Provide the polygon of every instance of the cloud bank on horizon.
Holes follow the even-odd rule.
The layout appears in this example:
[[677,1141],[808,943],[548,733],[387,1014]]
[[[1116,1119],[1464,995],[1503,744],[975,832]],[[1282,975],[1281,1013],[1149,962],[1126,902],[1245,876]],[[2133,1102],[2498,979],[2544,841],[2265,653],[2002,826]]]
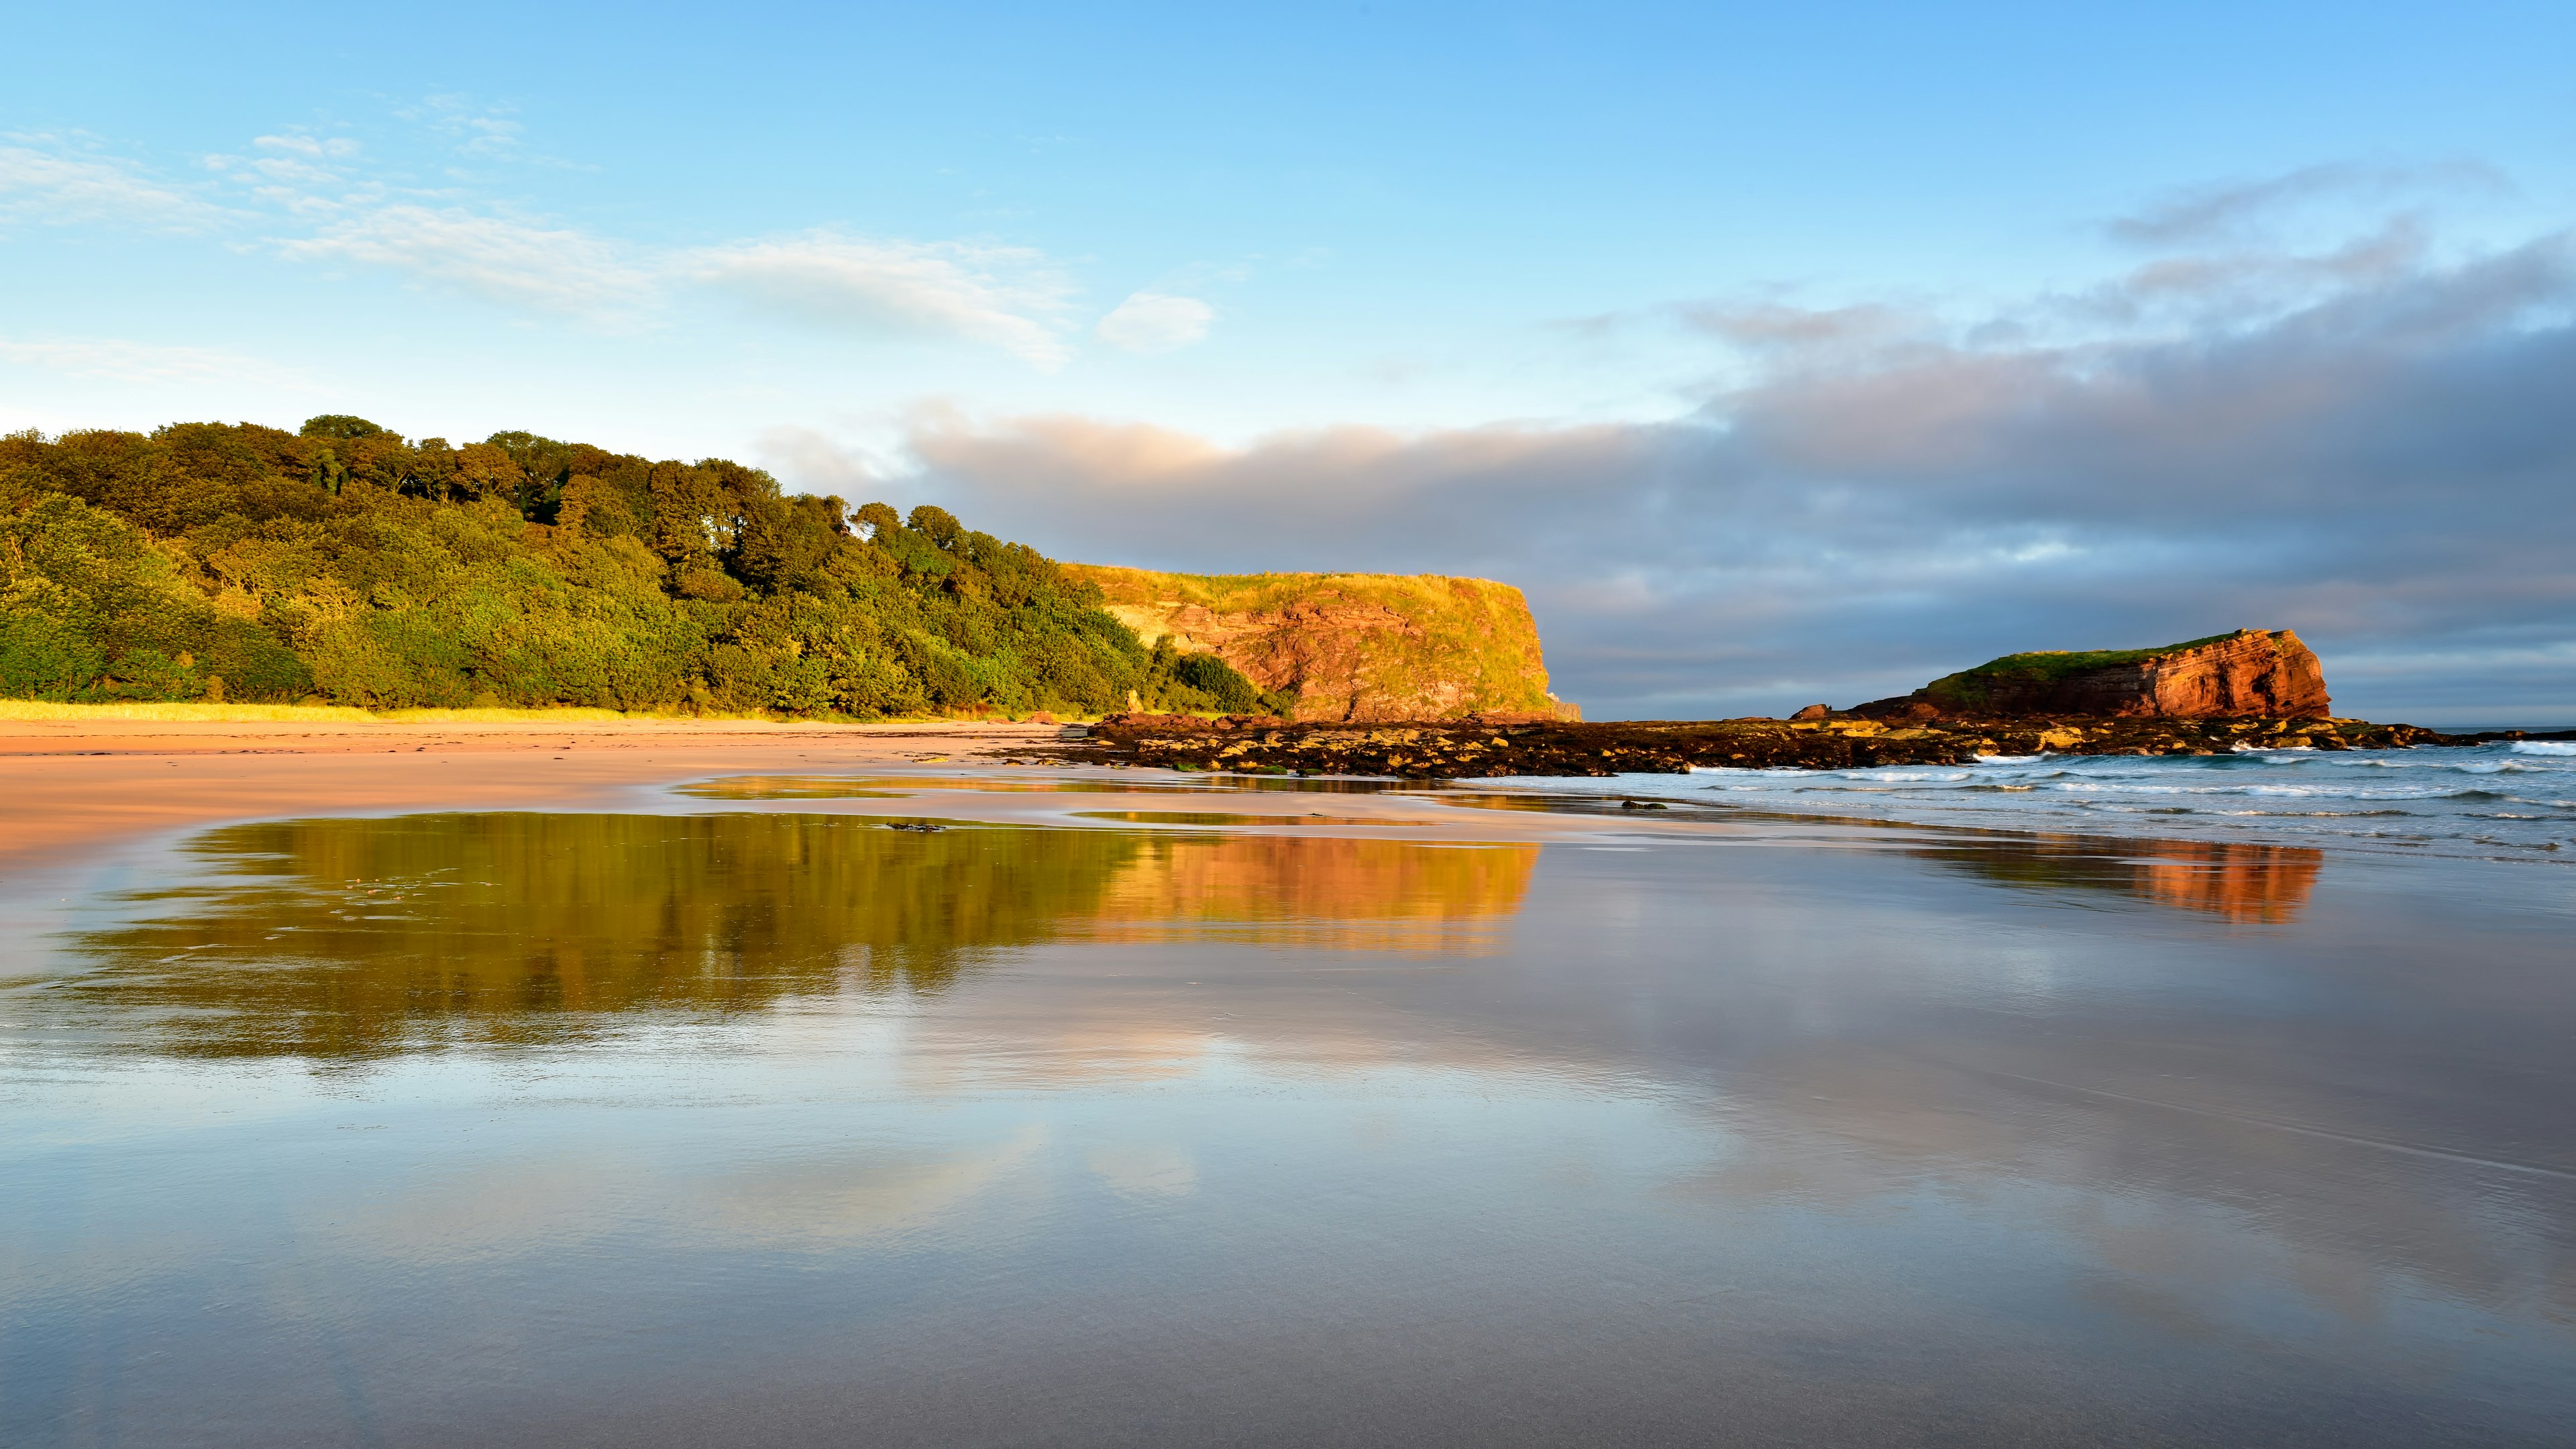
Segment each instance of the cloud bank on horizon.
[[[2439,263],[2414,246],[2377,248],[2371,264],[2239,257],[2240,266],[2156,263],[2084,296],[1962,326],[1888,312],[1826,313],[1783,307],[1679,309],[1684,320],[1760,350],[1758,365],[1691,415],[1665,422],[1404,432],[1353,427],[1300,430],[1229,448],[1165,428],[1060,415],[982,421],[943,411],[918,418],[906,441],[920,479],[957,506],[1082,558],[1209,571],[1279,568],[1468,571],[1522,583],[1545,625],[1563,693],[1627,717],[1780,711],[1815,698],[1848,705],[2014,649],[2142,646],[2247,626],[2295,628],[2326,650],[2346,701],[2381,699],[2450,719],[2576,714],[2576,239],[2559,233],[2491,254]],[[2050,339],[2065,311],[2127,316],[2175,304],[2175,270],[2193,275],[2189,322]],[[2331,280],[2265,296],[2249,272]]]
[[[1374,22],[1311,15],[1282,31],[1196,15],[1089,30],[1045,13],[860,20],[788,7],[686,41],[631,38],[632,61],[693,66],[706,84],[648,98],[557,63],[600,33],[577,15],[530,20],[524,55],[491,56],[381,18],[369,54],[403,57],[291,110],[203,78],[285,64],[292,15],[197,31],[190,12],[41,18],[28,43],[59,61],[0,108],[0,427],[147,426],[179,418],[357,411],[413,434],[529,429],[670,455],[735,454],[813,490],[945,505],[1065,558],[1193,570],[1324,569],[1485,574],[1529,591],[1562,692],[1601,718],[1763,712],[1874,697],[2010,649],[2152,644],[2246,625],[2295,627],[2323,652],[2342,708],[2430,722],[2576,723],[2576,179],[2545,56],[2576,22],[2544,6],[2448,9],[2438,25],[2166,8],[2034,40],[2009,7],[1973,7],[1937,25],[1897,8],[1852,28],[1753,11],[1660,10],[1645,29],[1543,6],[1510,23],[1435,6]],[[2224,56],[2176,39],[2225,12],[2236,41]],[[864,93],[826,82],[855,56],[877,65]],[[767,45],[761,24],[793,22],[805,44]]]

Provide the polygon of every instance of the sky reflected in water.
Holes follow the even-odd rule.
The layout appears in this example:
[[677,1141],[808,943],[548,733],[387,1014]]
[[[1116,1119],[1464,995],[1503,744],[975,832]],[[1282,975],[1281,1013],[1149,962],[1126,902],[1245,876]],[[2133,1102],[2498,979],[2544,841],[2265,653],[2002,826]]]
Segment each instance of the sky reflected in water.
[[2576,1410],[2576,1004],[2561,873],[2479,862],[2358,860],[2307,849],[1882,830],[1836,839],[1627,830],[1545,847],[1096,826],[895,831],[873,816],[452,814],[239,825],[118,865],[0,985],[0,1444],[1354,1442],[2553,1443]]

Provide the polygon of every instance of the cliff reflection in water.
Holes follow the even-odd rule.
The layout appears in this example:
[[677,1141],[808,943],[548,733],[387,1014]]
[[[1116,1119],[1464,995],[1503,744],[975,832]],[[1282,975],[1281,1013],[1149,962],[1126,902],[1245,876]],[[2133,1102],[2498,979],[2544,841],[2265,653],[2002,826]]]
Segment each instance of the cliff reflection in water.
[[[2053,891],[2068,889],[2111,892],[2238,922],[2281,924],[2296,920],[2318,885],[2325,858],[2322,850],[2300,846],[2048,833],[1944,831],[1913,855],[2003,885]],[[1672,819],[1792,822],[1910,829],[1902,823],[1736,809],[1714,810],[1704,801],[1596,794],[1460,791],[1441,792],[1441,803],[1480,809],[1531,811],[1644,820],[1638,810],[1673,811]]]
[[1953,841],[1918,852],[1924,858],[2001,884],[2051,890],[2066,889],[2109,891],[2244,923],[2285,923],[2296,920],[2315,890],[2325,857],[2319,849],[2246,843],[2108,839],[2096,837],[2046,835]]
[[691,816],[489,814],[273,822],[212,831],[189,848],[203,869],[180,886],[127,896],[127,920],[71,942],[77,974],[49,998],[113,1035],[187,1055],[363,1058],[436,1042],[536,1043],[580,1038],[613,1012],[758,1010],[789,996],[846,990],[935,992],[995,953],[1054,941],[1198,938],[1315,948],[1454,951],[1490,949],[1496,927],[1520,908],[1538,847],[1429,847],[1397,842],[964,826],[933,833],[888,830],[878,821],[799,813]]

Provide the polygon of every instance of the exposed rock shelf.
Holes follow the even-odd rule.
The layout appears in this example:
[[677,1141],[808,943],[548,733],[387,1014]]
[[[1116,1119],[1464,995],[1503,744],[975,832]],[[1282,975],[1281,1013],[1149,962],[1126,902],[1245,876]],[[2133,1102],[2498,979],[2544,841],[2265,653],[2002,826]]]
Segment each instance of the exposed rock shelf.
[[2356,749],[2469,744],[2527,737],[2520,731],[2457,737],[2414,726],[2332,718],[2180,719],[2046,717],[1898,725],[1862,718],[1610,723],[1451,721],[1364,725],[1314,725],[1275,719],[1208,720],[1168,716],[1120,716],[1104,721],[1067,752],[1090,760],[1186,768],[1438,778],[1683,772],[1695,766],[1822,769],[1973,762],[1979,755],[2196,755],[2260,748]]

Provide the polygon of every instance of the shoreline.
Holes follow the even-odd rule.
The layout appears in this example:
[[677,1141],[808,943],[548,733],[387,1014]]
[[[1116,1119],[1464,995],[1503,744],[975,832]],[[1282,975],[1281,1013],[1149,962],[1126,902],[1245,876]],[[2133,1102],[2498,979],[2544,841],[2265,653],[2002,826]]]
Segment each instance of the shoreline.
[[85,858],[135,837],[163,830],[308,814],[359,814],[458,809],[597,808],[629,789],[721,773],[757,773],[785,768],[917,765],[933,758],[1032,751],[1056,735],[1056,726],[973,723],[813,725],[739,721],[569,721],[556,728],[472,721],[326,721],[0,720],[0,879]]
[[[717,809],[814,810],[999,824],[1089,828],[1122,814],[1139,824],[1309,835],[1350,832],[1442,843],[1603,840],[1605,832],[1647,830],[1656,835],[1876,832],[1887,827],[2185,843],[2224,839],[2289,847],[2354,844],[2305,836],[2273,840],[2143,820],[1947,818],[1953,807],[1926,802],[1895,816],[1806,801],[1659,797],[1712,810],[1617,809],[1613,798],[1576,790],[1559,808],[1470,809],[1420,793],[1427,774],[1335,758],[1313,774],[1380,776],[1380,782],[1277,779],[1291,772],[1246,750],[1269,731],[1205,728],[1182,735],[1214,753],[1214,776],[1179,760],[1120,758],[1119,740],[1080,726],[963,721],[823,725],[749,720],[566,720],[546,729],[522,720],[232,720],[0,720],[0,891],[13,897],[149,836],[281,818],[487,811],[698,813]],[[902,776],[902,804],[851,806],[850,777],[877,768]],[[674,795],[671,787],[726,776],[763,777],[778,790]],[[1628,767],[1620,794],[1651,802],[1668,771]],[[1431,774],[1474,790],[1475,772]],[[1607,772],[1556,772],[1612,784]],[[1376,725],[1369,731],[1391,737],[1415,730]]]
[[[32,877],[75,868],[149,835],[268,819],[461,811],[621,811],[635,809],[635,793],[721,776],[846,776],[872,767],[907,772],[944,764],[975,775],[998,775],[1015,765],[1049,771],[1035,786],[1080,772],[1085,792],[1013,791],[924,780],[901,808],[873,813],[1011,824],[1057,824],[1076,811],[1222,812],[1315,829],[1401,828],[1406,839],[1451,842],[1569,838],[1598,832],[1601,822],[1512,812],[1508,818],[1367,792],[1304,792],[1256,802],[1227,791],[1224,804],[1187,802],[1204,790],[1190,775],[1069,760],[1065,726],[958,721],[831,725],[691,720],[574,721],[535,729],[520,721],[0,721],[0,894],[18,894]],[[740,796],[762,809],[832,808],[829,793],[814,798]],[[720,809],[724,796],[662,802],[665,811]]]

